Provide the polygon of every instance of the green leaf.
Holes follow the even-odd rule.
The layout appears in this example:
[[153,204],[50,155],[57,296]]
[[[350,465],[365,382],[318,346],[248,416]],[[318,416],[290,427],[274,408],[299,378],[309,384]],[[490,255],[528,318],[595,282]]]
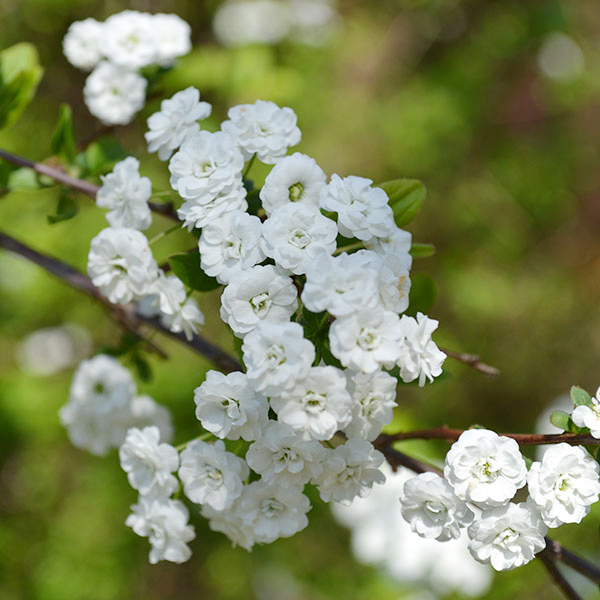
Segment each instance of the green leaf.
[[424,201],[426,194],[425,186],[418,180],[401,178],[379,184],[377,185],[387,193],[389,200],[389,204],[392,208],[394,215],[394,219],[398,227],[403,227],[413,220],[420,210]]
[[147,359],[138,353],[133,353],[131,356],[131,360],[139,376],[142,381],[147,382],[151,380],[153,376],[152,369],[150,364]]
[[434,245],[426,243],[413,243],[411,246],[410,253],[413,258],[425,258],[434,255],[436,250]]
[[416,273],[411,278],[411,286],[409,294],[409,306],[405,314],[415,317],[418,312],[427,313],[433,305],[437,294],[437,288],[435,283],[431,276],[423,273]]
[[564,411],[559,410],[551,413],[550,417],[550,421],[553,425],[562,430],[568,432],[575,433],[581,430],[573,423],[570,415]]
[[11,190],[32,190],[39,189],[41,186],[37,173],[31,169],[23,167],[24,168],[18,168],[9,173],[8,178],[8,188]]
[[79,208],[77,202],[72,196],[62,193],[58,200],[56,211],[55,215],[48,215],[47,219],[50,224],[54,224],[59,222],[68,220],[76,216]]
[[200,256],[198,251],[194,252],[177,254],[169,257],[169,263],[174,274],[189,288],[199,291],[210,291],[216,289],[221,285],[216,279],[205,274],[200,267]]
[[572,386],[570,393],[573,403],[575,407],[580,406],[584,406],[593,407],[594,405],[590,396],[583,388],[576,386]]
[[127,157],[127,154],[119,142],[114,137],[105,137],[90,144],[83,154],[84,158],[83,163],[88,172],[93,175],[100,175],[110,172],[116,163]]
[[0,51],[0,129],[7,127],[17,120],[33,97],[43,73],[43,69],[39,64],[37,49],[31,44],[23,42]]
[[248,213],[252,215],[257,215],[259,210],[262,206],[261,201],[259,195],[260,190],[250,190],[247,194],[246,198],[248,205]]
[[75,156],[75,146],[72,111],[68,104],[61,104],[59,111],[59,115],[56,127],[51,138],[51,149],[54,154],[59,155],[72,164]]

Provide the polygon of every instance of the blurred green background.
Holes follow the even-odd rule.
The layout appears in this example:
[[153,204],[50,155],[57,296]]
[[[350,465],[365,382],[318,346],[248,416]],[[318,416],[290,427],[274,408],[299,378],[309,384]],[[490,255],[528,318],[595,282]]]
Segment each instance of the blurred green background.
[[[480,424],[498,431],[531,431],[544,408],[576,383],[593,392],[599,384],[600,343],[600,13],[596,0],[559,1],[339,0],[339,27],[322,47],[289,42],[228,49],[217,44],[210,23],[219,1],[167,1],[0,0],[0,48],[25,40],[37,45],[45,72],[37,96],[18,123],[0,133],[0,147],[39,161],[47,158],[60,103],[74,107],[76,140],[82,141],[100,127],[82,103],[83,75],[62,57],[61,40],[70,22],[90,16],[101,20],[125,8],[176,13],[192,25],[195,48],[169,75],[134,123],[113,133],[128,152],[139,157],[156,190],[168,189],[166,168],[144,149],[145,120],[166,96],[193,84],[213,106],[212,127],[216,127],[230,105],[262,98],[295,108],[304,137],[298,149],[312,155],[327,173],[354,174],[382,181],[402,176],[421,178],[429,189],[425,208],[410,227],[416,241],[436,244],[436,256],[415,262],[414,271],[434,275],[439,295],[430,315],[440,321],[437,343],[454,350],[477,353],[502,371],[499,378],[490,378],[449,360],[447,379],[421,389],[409,385],[400,390],[397,424],[417,427]],[[17,357],[22,340],[36,329],[74,322],[88,330],[94,347],[118,343],[121,333],[99,306],[28,263],[0,253],[0,598],[47,600],[180,599],[377,600],[430,597],[352,559],[348,532],[333,521],[326,506],[317,502],[310,513],[311,525],[295,537],[246,553],[197,519],[192,559],[184,565],[147,565],[148,544],[122,524],[135,497],[118,465],[116,452],[103,460],[71,447],[56,415],[67,398],[72,368],[47,376],[27,372]],[[1,229],[84,270],[90,238],[106,225],[102,212],[82,196],[77,218],[50,226],[46,217],[55,211],[58,187],[10,192],[0,199]],[[160,339],[172,358],[167,363],[150,356],[154,379],[138,386],[173,411],[179,444],[197,431],[192,393],[210,366],[188,351]],[[559,598],[540,563],[535,562],[514,572],[497,574],[486,598]],[[563,526],[553,537],[600,564],[598,509],[580,526]],[[187,243],[178,233],[154,246],[159,261]],[[405,449],[433,459],[443,456],[445,445],[413,443]],[[210,318],[203,335],[228,348],[224,327]],[[218,295],[198,298],[207,315],[218,305]],[[169,225],[156,217],[151,234]],[[582,589],[586,598],[600,597],[590,587]]]

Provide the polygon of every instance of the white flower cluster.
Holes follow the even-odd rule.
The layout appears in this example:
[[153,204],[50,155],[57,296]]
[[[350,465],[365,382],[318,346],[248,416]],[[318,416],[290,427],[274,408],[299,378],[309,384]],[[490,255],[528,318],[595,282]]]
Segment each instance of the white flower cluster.
[[[534,462],[528,471],[516,441],[485,429],[472,429],[464,432],[446,455],[444,478],[434,473],[423,473],[406,482],[401,500],[403,516],[414,531],[423,537],[443,541],[460,538],[462,528],[467,528],[470,552],[477,561],[490,563],[495,570],[509,570],[527,563],[546,546],[544,538],[549,527],[557,527],[564,523],[579,523],[589,512],[591,504],[597,501],[600,493],[599,467],[597,462],[581,447],[560,443],[548,449],[540,462]],[[519,503],[512,502],[518,490],[527,484],[529,493],[528,501]]]
[[126,10],[111,16],[103,22],[90,18],[72,23],[63,40],[63,51],[68,61],[74,66],[85,71],[92,70],[86,81],[84,89],[84,98],[90,112],[108,126],[128,124],[145,103],[147,80],[138,72],[141,68],[153,65],[170,66],[176,58],[188,53],[191,48],[191,29],[187,23],[175,14],[154,14]]
[[105,455],[109,449],[119,447],[123,442],[129,429],[133,427],[155,426],[161,433],[162,439],[171,439],[173,432],[169,411],[148,396],[138,396],[135,383],[129,371],[119,364],[117,360],[107,355],[98,355],[93,358],[80,363],[74,374],[68,401],[59,411],[60,422],[66,427],[71,442],[77,447],[98,455]]

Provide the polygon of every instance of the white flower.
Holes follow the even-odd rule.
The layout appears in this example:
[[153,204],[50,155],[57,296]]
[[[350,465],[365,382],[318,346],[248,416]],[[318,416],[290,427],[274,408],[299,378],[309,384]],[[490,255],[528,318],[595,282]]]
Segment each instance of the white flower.
[[179,463],[179,456],[177,450],[172,446],[166,443],[159,443],[160,433],[158,427],[150,426],[143,429],[133,428],[128,431],[124,442],[119,449],[119,456],[122,469],[126,472],[130,485],[144,495],[153,494],[157,495],[170,496],[178,487],[178,481],[171,473],[177,470]]
[[200,253],[202,270],[208,275],[216,278],[221,283],[227,284],[233,275],[241,271],[247,270],[263,260],[265,256],[260,246],[261,233],[262,229],[260,219],[245,212],[238,210],[226,214],[212,221],[203,228],[198,245]]
[[475,559],[483,563],[490,563],[496,571],[509,570],[525,564],[533,559],[535,554],[545,548],[546,543],[544,539],[547,529],[536,513],[523,503],[519,504],[509,503],[504,506],[484,511],[482,517],[478,519],[469,527],[468,532],[470,539],[469,549]]
[[322,253],[332,254],[336,247],[337,227],[334,221],[323,216],[317,208],[303,204],[288,203],[275,209],[263,224],[262,248],[265,254],[273,259],[277,265],[296,274],[303,274],[313,262],[316,256]]
[[338,429],[342,429],[351,421],[352,399],[346,388],[346,381],[341,371],[331,366],[311,367],[306,376],[298,380],[294,388],[271,398],[271,406],[278,415],[278,420],[284,423],[303,436],[304,440],[330,440]]
[[293,146],[299,143],[301,138],[301,133],[297,125],[297,117],[293,110],[287,107],[281,108],[274,103],[269,101],[258,100],[253,104],[247,104],[235,106],[229,109],[228,114],[229,120],[224,121],[221,125],[222,131],[228,134],[236,141],[243,153],[245,161],[255,154],[263,162],[267,164],[274,164],[277,160],[285,155],[289,146]]
[[130,405],[131,415],[127,429],[134,427],[142,428],[148,426],[154,426],[158,427],[160,434],[160,439],[170,443],[174,433],[170,411],[164,406],[157,403],[152,397],[145,395],[133,397]]
[[346,371],[346,375],[348,382],[348,389],[352,397],[352,422],[343,430],[348,437],[360,437],[372,442],[379,434],[383,426],[391,422],[393,415],[393,409],[396,405],[396,390],[397,382],[395,378],[385,372],[377,371],[371,375],[358,372]]
[[130,156],[115,165],[112,172],[107,175],[101,177],[103,183],[96,196],[96,203],[99,207],[111,209],[105,216],[112,227],[123,227],[142,230],[148,229],[152,222],[152,217],[148,202],[151,196],[151,182],[149,178],[139,176],[139,161],[135,158]]
[[405,263],[406,270],[410,270],[412,263],[412,257],[410,253],[412,238],[411,233],[399,228],[394,224],[391,228],[389,233],[382,237],[372,237],[364,242],[365,248],[372,250],[382,257],[390,254],[394,254]]
[[400,355],[399,343],[402,338],[402,330],[399,318],[395,313],[378,308],[370,308],[343,318],[336,319],[329,329],[330,348],[333,355],[337,357],[343,365],[352,369],[366,373],[373,373],[383,367],[390,370]]
[[143,13],[136,11],[127,10],[112,15],[105,20],[102,42],[102,51],[109,61],[117,65],[134,71],[157,61],[157,46],[155,40],[153,17],[148,13]]
[[190,86],[161,102],[161,110],[151,115],[147,121],[149,130],[144,134],[150,153],[157,152],[159,159],[164,161],[169,159],[175,150],[179,148],[183,142],[197,134],[200,129],[197,121],[202,120],[210,116],[212,108],[209,103],[200,101],[200,92],[195,88]]
[[101,61],[87,78],[83,90],[85,102],[91,114],[98,118],[106,125],[124,125],[129,123],[137,112],[144,107],[147,82],[145,78],[135,72],[106,61]]
[[329,211],[338,212],[338,227],[341,234],[350,238],[355,237],[361,240],[368,240],[374,237],[385,237],[390,234],[395,226],[392,210],[388,203],[388,198],[383,189],[376,187],[371,187],[372,180],[360,177],[350,176],[343,179],[334,173],[331,178],[330,182],[321,193],[320,199],[321,207]]
[[317,480],[317,485],[322,499],[326,502],[335,501],[346,505],[350,504],[355,497],[364,497],[369,494],[374,483],[383,484],[387,478],[378,468],[383,462],[384,458],[382,454],[373,448],[372,444],[359,438],[352,438],[342,445],[329,452],[330,456],[323,464],[323,472]]
[[251,469],[262,476],[263,480],[268,483],[275,481],[284,486],[302,485],[319,475],[322,471],[321,463],[326,453],[324,447],[316,441],[305,441],[290,428],[286,425],[275,421],[269,421],[260,438],[250,446],[246,454],[246,460]]
[[242,155],[232,139],[226,134],[222,132],[213,133],[206,131],[200,131],[183,142],[178,152],[174,154],[169,163],[168,167],[171,174],[170,185],[186,200],[194,200],[197,204],[207,205],[221,195],[226,196],[241,183],[241,174],[244,162]]
[[181,465],[179,472],[186,496],[195,503],[205,504],[218,511],[229,510],[235,500],[242,494],[243,482],[249,475],[248,466],[245,461],[233,454],[226,451],[224,443],[219,439],[213,445],[199,440],[194,440],[188,444],[181,454]]
[[88,259],[88,273],[94,285],[113,303],[125,304],[152,292],[151,288],[158,277],[158,267],[153,257],[146,238],[141,232],[132,229],[110,227],[101,231],[97,236],[92,239]]
[[357,253],[349,255],[345,253],[333,257],[323,253],[316,258],[306,271],[306,281],[301,297],[304,304],[309,310],[317,313],[325,310],[337,317],[347,316],[377,305],[378,301],[378,272],[370,262],[369,258]]
[[285,275],[277,268],[271,265],[266,266],[255,266],[247,270],[234,273],[222,294],[220,315],[222,320],[229,324],[233,331],[238,337],[242,337],[255,328],[260,321],[283,322],[288,321],[297,308],[297,291],[291,278]]
[[187,297],[185,286],[180,279],[173,275],[166,276],[161,272],[153,288],[155,302],[159,305],[161,314],[161,322],[171,331],[177,333],[183,332],[188,340],[192,340],[193,334],[197,333],[199,326],[204,324],[204,316],[198,307],[194,299]]
[[269,543],[283,537],[290,537],[307,526],[308,522],[306,514],[310,509],[310,503],[308,499],[302,492],[301,488],[280,486],[276,484],[267,484],[262,481],[257,481],[246,486],[240,502],[240,514],[246,525],[252,528],[256,541],[260,543]]
[[191,28],[189,24],[175,14],[168,14],[159,13],[151,15],[151,23],[154,40],[156,54],[155,61],[162,66],[170,66],[177,57],[187,54],[191,49]]
[[597,389],[596,396],[591,398],[592,406],[578,405],[573,411],[571,417],[576,426],[589,428],[592,436],[598,440],[600,437],[600,388]]
[[267,321],[261,321],[254,330],[245,337],[242,346],[244,362],[247,368],[248,381],[252,387],[268,396],[279,395],[282,391],[292,389],[297,382],[307,375],[315,357],[315,349],[311,342],[303,338],[303,328],[297,323],[274,323]]
[[216,371],[209,371],[204,382],[194,391],[194,400],[196,404],[196,417],[201,423],[203,428],[220,438],[236,440],[241,437],[247,441],[258,439],[267,421],[268,404],[265,398],[255,393],[248,383],[247,377],[244,373],[236,372],[225,375]]
[[92,69],[102,58],[101,44],[104,33],[104,24],[91,18],[88,18],[81,21],[76,21],[71,24],[63,40],[63,52],[68,61],[74,66],[86,71]]
[[547,449],[540,462],[535,462],[531,465],[527,480],[530,497],[535,504],[543,520],[548,527],[557,527],[563,523],[579,523],[589,513],[591,504],[597,501],[600,493],[599,468],[598,464],[583,447],[560,443]]
[[400,368],[400,374],[404,382],[411,382],[418,378],[420,387],[424,385],[426,380],[431,381],[442,373],[442,365],[446,357],[445,353],[440,350],[431,338],[433,331],[438,327],[438,321],[431,319],[419,312],[416,319],[403,314],[400,323],[403,335],[400,346],[400,356],[397,363]]
[[402,507],[402,514],[405,520],[410,523],[411,529],[422,537],[429,538],[434,538],[440,541],[459,538],[461,534],[461,527],[467,527],[473,520],[474,514],[463,501],[456,497],[452,488],[447,481],[435,473],[428,472],[420,474],[406,482],[404,486],[404,495],[400,500]]
[[131,416],[130,403],[136,392],[136,387],[130,373],[113,358],[105,355],[99,355],[91,359],[82,361],[75,372],[72,383],[68,402],[59,411],[60,422],[66,427],[70,439],[74,446],[87,450],[96,455],[104,455],[111,447],[118,447],[125,437]]
[[161,560],[179,563],[187,561],[191,557],[191,552],[187,544],[195,537],[194,528],[188,524],[189,514],[187,509],[182,502],[162,497],[150,496],[140,496],[137,504],[130,506],[133,512],[127,518],[125,523],[138,535],[148,538],[152,546],[149,556],[150,563],[155,564]]
[[515,494],[517,490],[525,485],[527,472],[526,466],[516,441],[510,438],[499,436],[493,431],[481,429],[472,429],[464,432],[452,446],[446,456],[444,475],[460,499],[486,507],[495,507],[507,503]]
[[184,226],[190,230],[195,227],[198,228],[203,228],[214,220],[227,214],[234,211],[245,211],[248,207],[246,199],[246,190],[240,179],[229,188],[220,192],[215,196],[207,200],[206,196],[198,200],[188,200],[183,203],[181,207],[177,209],[178,218],[184,222]]
[[255,542],[255,538],[253,528],[245,523],[240,512],[240,499],[238,499],[228,511],[218,511],[207,505],[202,506],[201,515],[208,520],[210,529],[225,534],[232,542],[234,547],[239,546],[250,551]]
[[319,196],[326,183],[326,175],[313,158],[297,152],[289,156],[286,156],[278,160],[266,178],[263,186],[260,191],[260,198],[265,212],[269,215],[277,208],[293,202],[298,202],[319,208]]

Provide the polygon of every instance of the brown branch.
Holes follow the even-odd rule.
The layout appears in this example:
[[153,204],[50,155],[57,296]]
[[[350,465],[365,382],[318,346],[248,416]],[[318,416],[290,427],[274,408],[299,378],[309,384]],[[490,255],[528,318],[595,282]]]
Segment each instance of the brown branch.
[[[580,445],[585,444],[596,445],[600,445],[600,439],[595,438],[589,434],[577,434],[564,432],[560,434],[500,433],[498,435],[511,438],[523,445],[542,445],[555,444],[563,442],[573,445]],[[444,425],[438,428],[400,432],[392,434],[381,434],[374,443],[376,447],[383,447],[393,442],[418,439],[423,439],[427,440],[438,439],[450,442],[455,442],[465,430],[461,429],[452,429]]]
[[592,581],[598,585],[600,585],[600,569],[591,563],[569,550],[565,548],[559,543],[549,538],[545,538],[549,550],[554,555],[556,559],[560,560],[574,570]]
[[[39,174],[48,176],[56,181],[82,193],[93,199],[95,199],[99,186],[89,182],[69,176],[60,169],[40,162],[34,162],[30,160],[0,149],[0,158],[15,165],[32,169]],[[175,221],[179,221],[175,210],[172,203],[158,203],[148,202],[149,206],[151,210],[168,218]]]
[[[551,578],[558,588],[562,591],[566,598],[573,600],[583,600],[582,598],[575,590],[564,576],[559,570],[556,564],[555,554],[549,549],[548,544],[542,551],[537,554],[537,558],[543,563]],[[552,540],[546,539],[547,544]]]
[[448,357],[463,363],[486,375],[494,377],[499,375],[500,371],[495,367],[486,364],[481,361],[479,356],[474,354],[462,353],[457,352],[444,348],[440,348]]
[[[243,367],[235,359],[219,348],[210,343],[199,336],[195,335],[189,340],[181,333],[174,333],[163,326],[157,318],[148,318],[135,313],[132,305],[123,306],[110,303],[93,284],[89,278],[70,266],[55,258],[40,253],[25,245],[8,235],[0,232],[0,247],[20,256],[36,264],[73,287],[97,300],[107,307],[116,318],[122,323],[127,323],[137,335],[142,336],[139,332],[139,325],[145,324],[162,333],[186,345],[209,360],[224,372],[242,371]],[[142,338],[147,343],[155,347],[153,343],[146,339]]]

